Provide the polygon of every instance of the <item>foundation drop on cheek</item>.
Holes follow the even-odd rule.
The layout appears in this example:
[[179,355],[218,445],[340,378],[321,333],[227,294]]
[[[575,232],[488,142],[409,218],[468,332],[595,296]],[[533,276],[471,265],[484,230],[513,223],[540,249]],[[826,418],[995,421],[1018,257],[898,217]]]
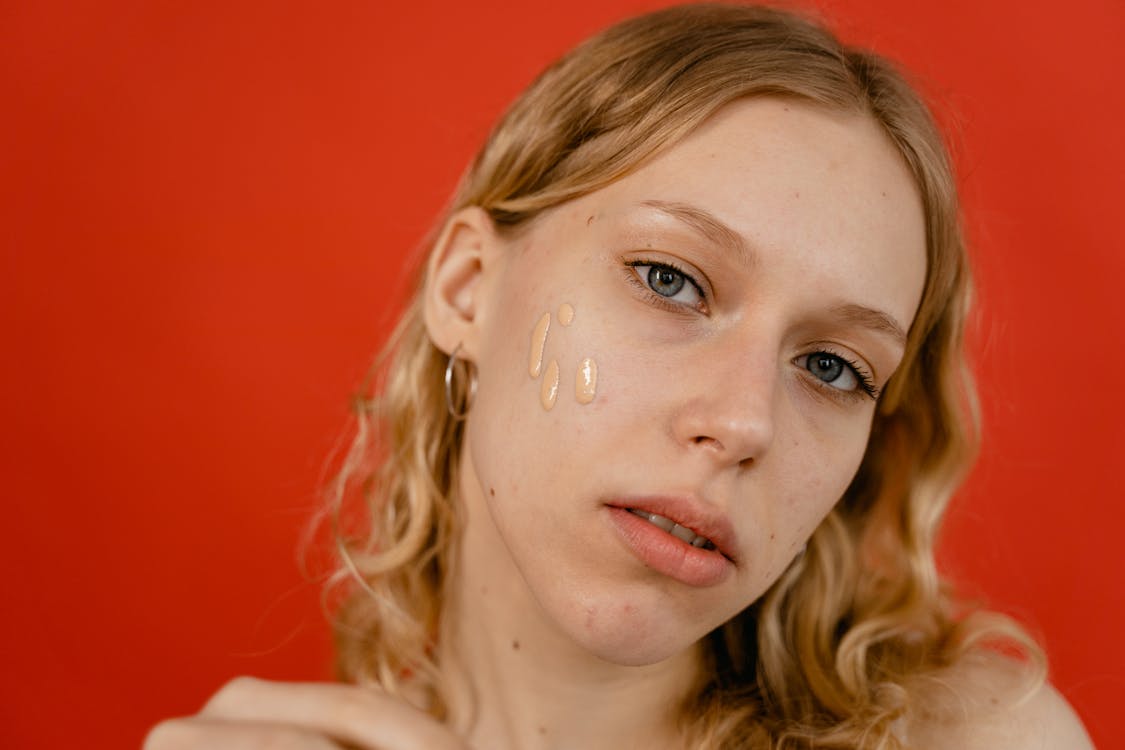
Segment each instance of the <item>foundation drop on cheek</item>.
[[596,362],[592,358],[587,358],[582,360],[577,370],[575,384],[575,396],[578,402],[582,404],[587,404],[593,401],[596,392],[597,370]]
[[541,372],[544,349],[548,332],[550,325],[551,316],[549,312],[543,315],[536,324],[532,332],[530,353],[529,360],[529,375],[533,378],[537,378]]
[[554,405],[557,399],[559,383],[559,367],[556,360],[551,360],[547,367],[541,387],[541,404],[545,410],[550,410]]
[[[557,401],[560,377],[558,361],[551,359],[544,373],[543,361],[546,342],[551,323],[551,313],[547,312],[541,316],[534,327],[531,337],[528,365],[529,376],[534,379],[544,375],[540,388],[540,401],[544,410],[550,411]],[[592,358],[584,358],[579,365],[575,379],[575,398],[579,404],[590,404],[596,396],[597,366]],[[557,312],[560,325],[567,327],[573,322],[575,315],[574,307],[568,303],[562,303]]]

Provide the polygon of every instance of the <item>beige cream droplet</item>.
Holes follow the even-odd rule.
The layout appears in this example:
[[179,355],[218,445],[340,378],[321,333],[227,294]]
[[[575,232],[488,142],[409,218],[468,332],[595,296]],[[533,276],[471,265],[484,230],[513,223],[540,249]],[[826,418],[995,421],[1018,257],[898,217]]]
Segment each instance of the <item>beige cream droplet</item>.
[[551,316],[549,312],[543,314],[536,324],[532,333],[528,369],[530,377],[535,378],[541,373],[543,356],[546,340],[550,325]]
[[545,410],[551,410],[557,399],[559,384],[559,368],[557,360],[551,360],[547,367],[541,387],[541,404]]
[[582,360],[577,370],[575,384],[575,395],[578,402],[582,404],[587,404],[593,401],[596,393],[597,371],[597,366],[595,361],[591,358],[587,358]]
[[574,309],[569,303],[563,303],[558,310],[558,319],[562,326],[569,326],[574,318]]

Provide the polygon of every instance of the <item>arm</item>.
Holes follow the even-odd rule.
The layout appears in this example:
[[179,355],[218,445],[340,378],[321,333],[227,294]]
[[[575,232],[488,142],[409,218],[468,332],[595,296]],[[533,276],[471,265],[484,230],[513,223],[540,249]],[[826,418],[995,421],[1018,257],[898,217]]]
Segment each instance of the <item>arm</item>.
[[240,677],[231,681],[214,695],[200,713],[194,716],[164,721],[151,730],[144,743],[144,750],[210,750],[271,747],[316,750],[339,750],[346,747],[361,750],[468,750],[466,746],[451,732],[428,715],[399,699],[373,688],[323,683],[283,683]]

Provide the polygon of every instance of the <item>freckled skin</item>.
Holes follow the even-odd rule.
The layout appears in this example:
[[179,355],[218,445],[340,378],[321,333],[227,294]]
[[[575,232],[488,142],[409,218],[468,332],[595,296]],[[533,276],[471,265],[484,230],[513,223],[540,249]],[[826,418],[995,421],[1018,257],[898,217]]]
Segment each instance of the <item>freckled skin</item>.
[[[471,525],[489,525],[463,551],[525,596],[527,606],[514,608],[594,656],[621,665],[650,665],[675,656],[761,596],[849,485],[865,450],[875,404],[869,400],[842,401],[796,364],[811,342],[827,342],[875,361],[880,372],[892,373],[903,352],[827,319],[830,304],[854,303],[879,308],[908,328],[925,279],[925,234],[921,205],[907,168],[875,122],[805,106],[755,98],[730,105],[682,141],[623,179],[541,214],[527,231],[509,238],[481,284],[478,391],[467,424],[459,482]],[[689,494],[728,516],[740,542],[740,564],[722,584],[706,588],[690,587],[645,567],[624,547],[606,518],[606,503],[616,497]],[[571,326],[551,332],[544,357],[571,372],[587,357],[598,365],[597,396],[588,405],[563,397],[546,410],[540,399],[548,373],[529,379],[528,334],[547,311],[567,302],[578,312]],[[673,260],[716,291],[707,314],[660,306],[627,260]],[[638,208],[650,199],[703,207],[737,232],[754,251],[752,267],[675,220]]]

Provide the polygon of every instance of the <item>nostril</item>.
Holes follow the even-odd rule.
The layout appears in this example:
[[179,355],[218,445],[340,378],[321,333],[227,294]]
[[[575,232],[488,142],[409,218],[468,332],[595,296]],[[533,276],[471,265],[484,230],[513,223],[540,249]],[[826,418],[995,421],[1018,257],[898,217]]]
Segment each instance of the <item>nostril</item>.
[[[698,435],[690,438],[690,444],[696,446],[700,446],[703,451],[709,454],[724,455],[726,450],[725,444],[717,438],[705,435]],[[749,469],[756,461],[756,456],[752,455],[747,455],[737,460],[738,467],[741,469]]]

